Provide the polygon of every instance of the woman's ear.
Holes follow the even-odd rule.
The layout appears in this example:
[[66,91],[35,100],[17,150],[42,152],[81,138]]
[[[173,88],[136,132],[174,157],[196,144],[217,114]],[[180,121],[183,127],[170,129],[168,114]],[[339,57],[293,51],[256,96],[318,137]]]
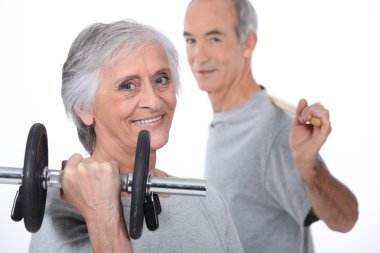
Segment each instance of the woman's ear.
[[243,53],[245,57],[250,58],[252,55],[252,53],[255,48],[257,41],[257,36],[256,32],[252,31],[250,31],[247,36],[244,46],[244,53]]
[[94,119],[92,114],[88,112],[81,110],[77,112],[78,115],[81,120],[85,125],[89,126],[93,124],[94,123]]

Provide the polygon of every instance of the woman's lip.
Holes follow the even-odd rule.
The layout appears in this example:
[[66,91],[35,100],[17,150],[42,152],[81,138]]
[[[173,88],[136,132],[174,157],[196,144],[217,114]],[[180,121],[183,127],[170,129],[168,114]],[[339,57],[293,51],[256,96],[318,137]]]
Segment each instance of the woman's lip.
[[162,113],[161,115],[154,117],[144,119],[134,120],[132,122],[139,125],[150,124],[154,123],[162,119],[164,115]]

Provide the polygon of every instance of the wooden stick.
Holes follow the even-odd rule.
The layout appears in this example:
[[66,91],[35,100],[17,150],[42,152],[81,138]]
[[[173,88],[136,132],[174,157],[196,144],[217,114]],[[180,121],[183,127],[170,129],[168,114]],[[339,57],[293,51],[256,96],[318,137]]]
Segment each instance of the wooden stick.
[[[275,97],[271,96],[269,96],[273,104],[284,110],[294,114],[296,113],[296,107],[290,104]],[[306,122],[306,124],[310,124],[316,127],[321,127],[322,123],[320,119],[315,117],[312,117],[310,121],[311,122]]]

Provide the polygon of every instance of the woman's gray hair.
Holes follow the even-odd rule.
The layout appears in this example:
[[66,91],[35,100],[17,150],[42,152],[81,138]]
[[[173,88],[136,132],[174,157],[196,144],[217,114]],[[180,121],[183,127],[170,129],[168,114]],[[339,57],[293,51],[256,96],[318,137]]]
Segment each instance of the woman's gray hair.
[[101,67],[108,66],[112,64],[122,56],[141,48],[152,43],[157,43],[164,49],[167,55],[177,95],[180,88],[179,67],[178,54],[174,46],[167,37],[153,27],[141,24],[131,20],[122,20],[106,24],[104,23],[96,23],[89,26],[82,30],[73,42],[69,51],[67,59],[63,66],[62,73],[62,83],[61,94],[66,111],[69,117],[71,117],[77,128],[79,138],[86,151],[92,154],[96,139],[96,135],[93,126],[88,126],[83,123],[77,114],[81,111],[92,114],[95,102],[96,92],[99,82],[100,71]]
[[238,20],[237,25],[237,32],[239,39],[240,43],[244,43],[250,31],[252,31],[257,32],[258,26],[258,21],[256,12],[253,6],[249,0],[235,0],[235,8],[237,15]]

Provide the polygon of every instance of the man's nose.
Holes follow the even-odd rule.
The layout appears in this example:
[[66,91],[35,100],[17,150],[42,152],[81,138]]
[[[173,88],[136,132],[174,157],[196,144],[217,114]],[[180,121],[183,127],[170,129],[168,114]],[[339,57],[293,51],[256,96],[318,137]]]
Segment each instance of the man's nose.
[[194,48],[194,58],[195,62],[200,63],[206,62],[209,58],[208,51],[204,45],[200,43],[198,43]]

